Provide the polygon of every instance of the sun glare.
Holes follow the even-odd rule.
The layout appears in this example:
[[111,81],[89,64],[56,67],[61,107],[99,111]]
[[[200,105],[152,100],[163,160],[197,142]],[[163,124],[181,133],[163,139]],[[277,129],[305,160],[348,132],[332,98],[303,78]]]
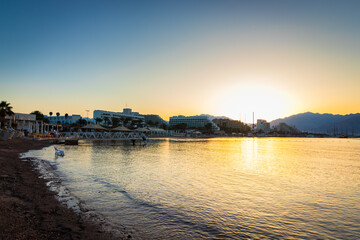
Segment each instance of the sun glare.
[[290,113],[292,109],[293,102],[292,98],[285,91],[281,91],[278,87],[267,86],[262,84],[243,84],[241,85],[228,87],[222,91],[217,99],[217,111],[223,115],[246,122],[252,122],[252,114],[254,111],[255,119],[265,119],[269,121],[273,120],[279,117],[284,117]]

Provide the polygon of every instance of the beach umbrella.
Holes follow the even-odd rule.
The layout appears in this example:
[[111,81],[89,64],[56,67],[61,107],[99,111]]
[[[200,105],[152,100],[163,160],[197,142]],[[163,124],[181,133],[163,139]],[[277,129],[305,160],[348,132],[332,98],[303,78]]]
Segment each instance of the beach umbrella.
[[103,130],[107,130],[107,129],[101,126],[93,124],[89,124],[81,128],[84,129],[88,129]]
[[150,132],[150,130],[146,128],[137,128],[139,129],[135,129],[135,131],[142,132]]
[[165,131],[166,133],[166,130],[159,128],[155,128],[149,127],[151,128],[147,128],[151,131],[154,131],[161,132]]
[[128,132],[133,131],[123,126],[119,126],[113,129],[110,130],[113,131],[119,131]]

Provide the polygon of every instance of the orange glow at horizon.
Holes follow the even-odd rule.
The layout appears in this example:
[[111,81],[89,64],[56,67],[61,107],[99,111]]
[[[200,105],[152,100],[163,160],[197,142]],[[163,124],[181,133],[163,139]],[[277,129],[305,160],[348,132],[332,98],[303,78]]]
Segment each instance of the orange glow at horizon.
[[255,119],[265,119],[269,121],[273,120],[281,116],[286,116],[292,113],[296,108],[296,102],[293,96],[289,96],[285,91],[265,84],[247,82],[226,87],[221,90],[214,104],[216,111],[222,115],[235,119],[240,119],[241,121],[252,122],[252,113],[255,112]]

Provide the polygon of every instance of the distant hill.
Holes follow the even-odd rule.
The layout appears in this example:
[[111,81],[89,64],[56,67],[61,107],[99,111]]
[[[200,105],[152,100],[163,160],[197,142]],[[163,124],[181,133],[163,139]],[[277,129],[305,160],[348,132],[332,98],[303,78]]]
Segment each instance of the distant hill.
[[282,122],[287,124],[292,125],[302,131],[308,132],[325,133],[333,133],[334,131],[338,133],[345,133],[352,134],[353,131],[355,135],[360,135],[360,113],[344,115],[323,114],[307,112],[303,113],[294,115],[284,118],[275,120],[271,122],[271,126],[275,126]]
[[208,117],[211,121],[215,119],[228,119],[233,120],[231,118],[224,116],[215,116],[207,114],[202,114],[197,116],[204,116]]

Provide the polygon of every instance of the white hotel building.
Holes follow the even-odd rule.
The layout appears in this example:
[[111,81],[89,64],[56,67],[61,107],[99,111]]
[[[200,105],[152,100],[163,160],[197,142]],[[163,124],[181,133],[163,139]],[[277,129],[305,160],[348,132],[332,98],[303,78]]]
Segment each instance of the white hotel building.
[[30,133],[34,133],[32,132],[39,133],[43,133],[45,129],[44,125],[45,124],[41,121],[36,120],[36,116],[37,115],[33,114],[16,113],[12,116],[6,116],[4,121],[8,122],[8,127],[12,127],[15,122],[17,125],[16,129],[29,132]]
[[258,119],[257,122],[256,126],[256,130],[258,131],[262,130],[265,133],[269,133],[271,129],[270,128],[270,123],[269,123],[265,120],[261,119]]
[[210,123],[212,126],[212,130],[215,131],[220,131],[220,128],[214,123],[206,116],[190,116],[188,117],[180,115],[178,116],[176,116],[170,117],[169,125],[172,126],[174,126],[180,124],[186,124],[188,128],[194,128],[205,127],[206,124]]
[[93,115],[93,119],[95,119],[100,118],[104,120],[105,117],[112,118],[118,118],[123,119],[128,118],[131,120],[139,120],[145,123],[145,117],[140,115],[138,112],[132,112],[132,109],[128,108],[124,108],[123,111],[124,112],[114,112],[102,110],[94,110]]

